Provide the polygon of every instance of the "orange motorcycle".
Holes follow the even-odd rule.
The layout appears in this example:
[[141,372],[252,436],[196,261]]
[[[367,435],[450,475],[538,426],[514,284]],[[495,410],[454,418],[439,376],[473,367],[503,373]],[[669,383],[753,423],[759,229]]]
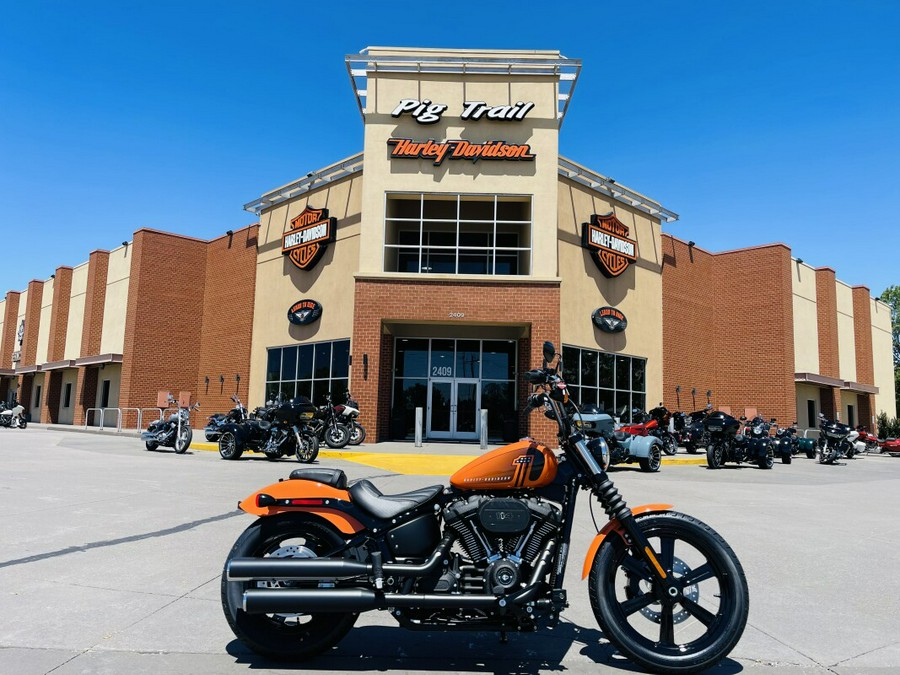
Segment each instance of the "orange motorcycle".
[[688,673],[709,668],[725,657],[740,639],[748,617],[748,588],[742,567],[729,545],[709,526],[662,503],[629,508],[606,473],[609,451],[603,438],[587,439],[575,430],[578,413],[559,374],[563,369],[551,343],[544,343],[544,367],[527,372],[526,378],[534,387],[526,412],[537,409],[558,423],[558,452],[528,438],[484,454],[452,475],[449,488],[439,485],[387,496],[366,479],[348,485],[345,473],[337,469],[298,469],[287,479],[259,490],[240,503],[242,510],[260,517],[237,539],[226,561],[221,583],[223,609],[234,634],[255,652],[274,659],[306,659],[329,649],[346,635],[362,611],[388,610],[401,626],[411,629],[497,631],[504,640],[508,631],[530,631],[556,625],[568,603],[564,583],[577,496],[588,490],[610,518],[590,544],[582,570],[593,611],[606,638],[632,661],[653,672]]

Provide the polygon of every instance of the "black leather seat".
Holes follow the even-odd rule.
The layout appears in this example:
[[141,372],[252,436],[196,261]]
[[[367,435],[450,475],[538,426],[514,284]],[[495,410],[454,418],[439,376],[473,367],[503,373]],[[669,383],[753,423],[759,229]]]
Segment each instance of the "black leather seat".
[[364,479],[353,484],[349,489],[351,501],[365,511],[380,519],[387,519],[392,518],[404,512],[424,504],[435,498],[443,489],[443,485],[435,485],[404,493],[392,495],[385,495],[369,481]]
[[347,478],[345,472],[339,469],[315,468],[302,468],[291,471],[290,479],[295,479],[308,480],[322,483],[341,490],[347,489]]

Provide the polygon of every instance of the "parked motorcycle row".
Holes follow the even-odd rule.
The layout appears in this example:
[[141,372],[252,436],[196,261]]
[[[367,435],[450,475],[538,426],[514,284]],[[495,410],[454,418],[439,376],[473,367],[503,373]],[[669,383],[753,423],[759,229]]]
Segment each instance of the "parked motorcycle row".
[[236,396],[231,397],[236,406],[228,413],[214,415],[209,418],[205,433],[207,440],[218,442],[220,455],[223,459],[236,460],[246,451],[259,452],[274,461],[286,456],[293,456],[302,463],[311,463],[316,459],[321,442],[336,450],[348,445],[358,445],[365,440],[366,431],[358,421],[359,407],[347,391],[346,403],[334,405],[329,392],[324,406],[316,407],[305,397],[286,399],[282,395],[249,413]]

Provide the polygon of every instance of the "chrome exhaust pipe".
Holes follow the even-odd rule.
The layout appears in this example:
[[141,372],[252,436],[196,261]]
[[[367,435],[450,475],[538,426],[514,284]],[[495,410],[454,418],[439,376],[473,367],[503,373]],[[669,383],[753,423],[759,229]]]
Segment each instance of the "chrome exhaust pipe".
[[491,609],[499,606],[500,598],[482,595],[386,594],[364,589],[249,589],[243,593],[243,610],[249,614],[273,613],[360,612],[391,607],[406,608],[417,607],[440,608],[468,608]]
[[[306,579],[310,580],[344,578],[359,576],[374,576],[375,571],[372,564],[355,561],[324,558],[271,558],[234,558],[226,564],[226,576],[229,581],[242,581],[276,579]],[[382,574],[386,576],[394,575],[412,577],[423,577],[436,570],[451,548],[454,538],[452,534],[447,534],[429,558],[421,565],[398,563],[383,563]]]

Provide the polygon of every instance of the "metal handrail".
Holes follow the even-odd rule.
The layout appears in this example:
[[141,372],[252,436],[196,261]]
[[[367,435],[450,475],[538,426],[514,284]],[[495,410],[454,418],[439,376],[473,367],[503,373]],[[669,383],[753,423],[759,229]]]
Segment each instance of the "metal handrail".
[[148,408],[141,408],[140,410],[142,417],[144,411],[155,411],[159,413],[159,422],[163,419],[164,408],[154,407]]
[[99,412],[100,416],[100,428],[102,431],[103,425],[103,416],[104,418],[103,408],[88,408],[85,412],[85,420],[84,424],[83,429],[87,429],[89,425],[90,414],[92,411]]
[[124,407],[126,408],[120,408],[119,423],[117,429],[117,433],[122,432],[122,419],[126,411],[136,411],[137,415],[137,422],[136,429],[142,429],[142,413],[140,408]]
[[122,413],[121,408],[113,407],[103,408],[104,414],[103,419],[102,417],[101,422],[100,430],[103,431],[105,427],[105,417],[106,411],[116,411],[117,417],[117,431],[119,431],[121,426],[121,421]]

